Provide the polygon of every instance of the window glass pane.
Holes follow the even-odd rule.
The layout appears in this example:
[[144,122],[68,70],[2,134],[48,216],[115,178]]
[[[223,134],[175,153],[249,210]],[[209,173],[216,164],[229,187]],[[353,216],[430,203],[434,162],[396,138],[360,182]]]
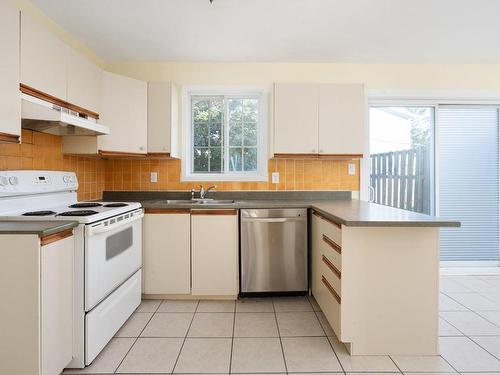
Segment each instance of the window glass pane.
[[243,121],[256,123],[258,119],[258,100],[256,99],[244,99],[240,101],[242,102],[243,117]]
[[257,169],[257,148],[244,148],[243,150],[244,170],[247,171],[256,171]]
[[234,147],[230,148],[229,163],[229,170],[232,171],[241,171],[242,169],[242,148],[232,148]]
[[209,160],[210,162],[209,169],[211,173],[221,173],[223,164],[222,161],[222,149],[221,147],[218,147],[214,148],[210,148],[210,155]]
[[197,148],[195,147],[193,151],[193,172],[196,173],[204,172],[208,172],[209,148]]
[[208,140],[209,128],[208,123],[195,123],[194,126],[194,131],[193,144],[195,147],[198,146],[208,146],[209,144]]
[[222,144],[223,137],[222,128],[222,124],[220,123],[212,123],[211,122],[209,131],[210,135],[210,146],[221,146]]
[[229,129],[229,146],[241,146],[242,144],[242,130],[241,123],[234,123],[230,122]]
[[399,106],[401,107],[370,107],[370,155],[371,167],[370,184],[372,191],[372,199],[377,203],[417,212],[429,214],[433,212],[433,198],[434,194],[433,177],[433,145],[434,111],[432,107]]
[[250,123],[246,122],[243,126],[243,133],[244,145],[247,146],[257,146],[257,124],[255,123]]

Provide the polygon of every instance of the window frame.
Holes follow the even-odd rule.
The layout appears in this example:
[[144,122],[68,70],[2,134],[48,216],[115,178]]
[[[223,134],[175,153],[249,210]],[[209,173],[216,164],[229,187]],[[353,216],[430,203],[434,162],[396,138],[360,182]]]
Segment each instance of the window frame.
[[[266,87],[258,86],[184,86],[182,92],[182,102],[183,116],[182,137],[181,181],[248,181],[252,182],[263,181],[268,181],[267,165],[268,161],[268,91]],[[245,172],[243,171],[231,172],[228,168],[228,157],[224,157],[224,171],[221,173],[192,173],[193,157],[193,137],[192,114],[192,96],[222,96],[225,101],[231,98],[237,98],[246,97],[259,99],[258,139],[257,150],[257,170]],[[224,131],[223,144],[223,152],[229,151],[228,138],[229,128],[227,122],[227,104],[225,103],[224,108],[223,133]]]

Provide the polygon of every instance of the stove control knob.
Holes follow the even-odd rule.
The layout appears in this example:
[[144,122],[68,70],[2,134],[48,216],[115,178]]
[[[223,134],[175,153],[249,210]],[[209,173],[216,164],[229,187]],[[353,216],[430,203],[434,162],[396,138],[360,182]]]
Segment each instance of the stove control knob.
[[1,176],[0,177],[0,186],[4,186],[8,185],[9,182],[7,177]]
[[17,185],[18,183],[18,178],[13,176],[11,177],[9,177],[9,184],[12,185]]
[[63,180],[65,183],[69,183],[72,182],[72,177],[69,175],[65,175],[64,177],[63,175]]

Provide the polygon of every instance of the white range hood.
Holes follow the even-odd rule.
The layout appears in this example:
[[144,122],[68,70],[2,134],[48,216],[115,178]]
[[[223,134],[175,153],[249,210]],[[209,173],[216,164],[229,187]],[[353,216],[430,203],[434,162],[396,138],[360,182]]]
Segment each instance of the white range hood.
[[22,128],[58,135],[90,136],[91,135],[106,135],[110,133],[110,129],[104,125],[98,124],[95,119],[81,117],[78,113],[32,96],[23,93],[21,94],[22,104]]

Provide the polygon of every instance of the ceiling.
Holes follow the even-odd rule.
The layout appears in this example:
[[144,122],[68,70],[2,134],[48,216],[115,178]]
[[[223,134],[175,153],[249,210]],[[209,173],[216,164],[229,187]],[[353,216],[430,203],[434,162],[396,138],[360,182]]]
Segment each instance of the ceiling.
[[500,63],[500,1],[496,0],[214,0],[212,5],[205,0],[32,0],[45,14],[84,43],[103,59],[110,61],[221,61],[395,63]]

